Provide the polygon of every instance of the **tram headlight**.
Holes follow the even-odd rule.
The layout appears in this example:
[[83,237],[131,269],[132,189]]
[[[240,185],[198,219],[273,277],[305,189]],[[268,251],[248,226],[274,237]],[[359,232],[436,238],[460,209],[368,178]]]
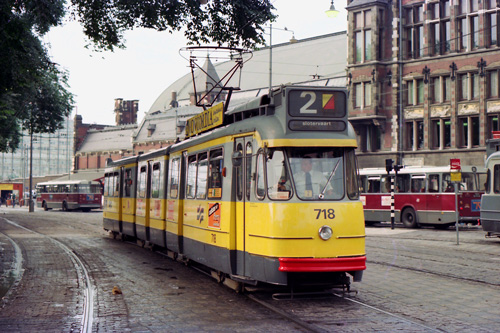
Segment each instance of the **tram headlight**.
[[332,237],[333,233],[333,232],[330,226],[324,225],[319,230],[319,235],[321,239],[326,240],[330,239]]

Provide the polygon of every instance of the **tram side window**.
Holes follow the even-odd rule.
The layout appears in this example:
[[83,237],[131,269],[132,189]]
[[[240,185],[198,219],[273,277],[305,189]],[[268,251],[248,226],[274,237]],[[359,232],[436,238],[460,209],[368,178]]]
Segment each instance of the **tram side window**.
[[410,175],[402,174],[404,175],[398,175],[396,178],[396,192],[403,193],[411,192],[410,191]]
[[264,166],[264,155],[262,151],[261,150],[257,156],[257,160],[256,181],[256,194],[257,198],[261,200],[264,199],[266,191],[265,181]]
[[[243,175],[242,166],[238,167],[236,167],[236,193],[238,201],[243,199]],[[240,156],[243,156],[243,147],[241,143],[238,143],[236,149],[235,153],[236,152],[240,153]],[[241,165],[243,164],[242,162]]]
[[250,199],[251,187],[251,182],[252,162],[252,151],[253,153],[252,147],[252,143],[248,142],[246,146],[246,179],[245,177],[246,183],[246,196],[248,201]]
[[113,196],[115,197],[119,197],[120,182],[119,181],[119,173],[117,172],[116,171],[113,175],[113,179],[114,187]]
[[158,198],[160,197],[161,185],[161,167],[160,163],[156,163],[153,165],[153,169],[151,181],[151,197],[154,198]]
[[104,180],[104,196],[108,196],[108,190],[110,179],[109,174],[106,174]]
[[270,199],[277,200],[286,200],[290,198],[291,194],[291,186],[289,172],[287,168],[283,151],[276,150],[271,152],[268,157],[266,165],[267,167],[267,180],[268,194]]
[[142,166],[140,169],[139,177],[138,190],[138,197],[141,198],[145,198],[146,196],[147,170],[146,166]]
[[205,199],[206,197],[207,182],[208,170],[208,158],[207,153],[202,153],[198,155],[198,171],[196,185],[196,195],[197,199]]
[[350,199],[359,199],[359,187],[358,183],[359,177],[356,158],[354,150],[346,151],[346,172],[347,190],[347,194]]
[[196,184],[196,176],[197,170],[196,155],[193,155],[188,157],[187,171],[186,192],[186,198],[190,199],[194,199],[195,198]]
[[494,193],[500,193],[500,165],[495,165],[493,171],[493,189]]
[[208,199],[217,199],[222,197],[222,180],[223,158],[223,153],[222,148],[210,151],[209,171],[208,186]]
[[132,177],[132,171],[129,167],[128,169],[125,169],[124,184],[124,192],[123,196],[126,197],[131,197],[131,193],[132,183],[133,182]]
[[178,194],[179,181],[180,175],[180,159],[176,158],[171,161],[170,168],[170,188],[169,192],[170,194],[170,198],[177,198]]

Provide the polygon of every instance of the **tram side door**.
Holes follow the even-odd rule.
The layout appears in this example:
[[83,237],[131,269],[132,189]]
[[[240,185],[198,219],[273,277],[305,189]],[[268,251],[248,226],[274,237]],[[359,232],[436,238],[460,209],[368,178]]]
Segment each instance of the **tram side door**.
[[246,218],[251,189],[252,161],[252,136],[247,137],[236,138],[233,153],[233,192],[232,199],[235,203],[235,235],[236,263],[233,259],[233,271],[238,275],[245,275],[246,269],[245,270],[246,236]]

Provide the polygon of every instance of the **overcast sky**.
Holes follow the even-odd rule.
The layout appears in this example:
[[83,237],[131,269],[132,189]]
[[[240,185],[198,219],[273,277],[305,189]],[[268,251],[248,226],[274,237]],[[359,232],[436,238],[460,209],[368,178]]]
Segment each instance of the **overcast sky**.
[[[77,23],[71,22],[51,30],[43,40],[50,45],[49,53],[53,61],[69,72],[70,91],[75,95],[76,107],[72,117],[76,112],[83,116],[84,123],[114,124],[114,99],[139,100],[138,122],[140,122],[158,96],[172,83],[182,76],[190,72],[187,61],[179,55],[179,49],[187,45],[182,33],[171,34],[144,29],[138,29],[126,33],[126,49],[113,52],[94,52],[85,48],[86,41],[83,35],[81,26]],[[341,12],[336,18],[328,18],[325,13],[331,4],[331,0],[273,0],[273,4],[279,17],[272,27],[293,30],[296,40],[347,30],[346,0],[334,0],[335,8]],[[274,44],[286,42],[291,38],[291,33],[273,29],[272,39]]]

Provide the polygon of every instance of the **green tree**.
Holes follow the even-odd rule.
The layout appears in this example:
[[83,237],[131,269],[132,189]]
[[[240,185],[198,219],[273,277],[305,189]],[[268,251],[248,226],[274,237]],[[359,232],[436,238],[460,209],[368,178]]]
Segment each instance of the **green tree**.
[[112,50],[124,47],[123,35],[125,31],[139,27],[172,32],[184,29],[184,34],[191,44],[216,43],[220,45],[251,48],[263,44],[263,26],[266,22],[275,18],[270,0],[209,0],[206,5],[201,5],[199,0],[1,0],[0,5],[0,152],[14,151],[18,147],[22,128],[31,129],[35,133],[52,133],[62,126],[63,119],[71,113],[73,98],[67,87],[67,74],[59,69],[57,65],[51,62],[46,47],[40,39],[52,27],[60,25],[66,15],[82,24],[84,33],[96,50]]

